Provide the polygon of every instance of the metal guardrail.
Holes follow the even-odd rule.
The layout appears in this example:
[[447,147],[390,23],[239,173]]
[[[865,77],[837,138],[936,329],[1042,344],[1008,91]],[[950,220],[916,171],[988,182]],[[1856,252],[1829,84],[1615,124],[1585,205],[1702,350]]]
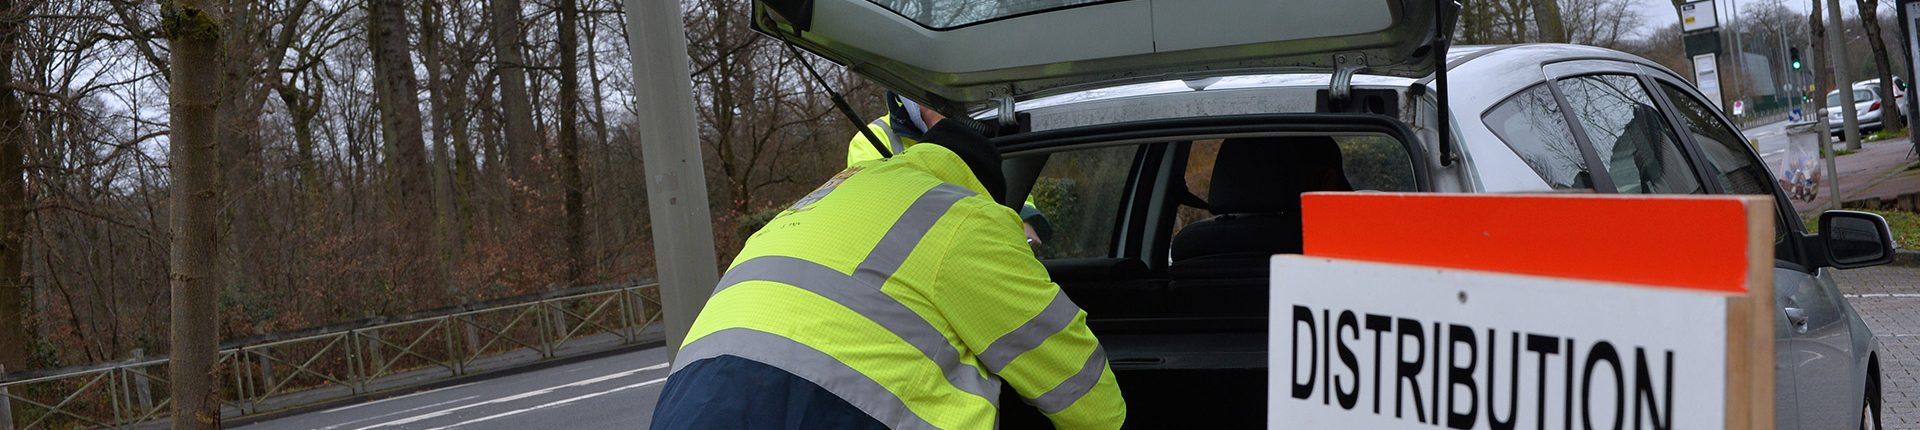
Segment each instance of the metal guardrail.
[[[550,296],[533,296],[482,303],[483,308],[456,308],[393,322],[372,321],[291,334],[243,339],[219,352],[216,370],[224,416],[237,417],[318,405],[366,394],[411,387],[481,372],[505,369],[556,358],[581,355],[652,340],[642,338],[660,318],[657,284],[581,288]],[[56,370],[40,374],[16,374],[0,380],[0,430],[87,428],[123,428],[168,418],[167,359],[133,359],[122,362]]]

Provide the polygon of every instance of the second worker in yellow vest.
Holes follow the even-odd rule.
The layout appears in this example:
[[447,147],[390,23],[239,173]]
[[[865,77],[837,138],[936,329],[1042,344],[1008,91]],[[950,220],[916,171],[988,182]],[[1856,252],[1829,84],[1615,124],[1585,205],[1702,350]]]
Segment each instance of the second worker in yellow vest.
[[784,211],[747,241],[686,336],[656,410],[655,429],[787,428],[990,429],[996,427],[1002,379],[1061,429],[1114,429],[1125,423],[1126,406],[1100,344],[1085,324],[1086,315],[1053,282],[1023,241],[1016,212],[1005,206],[999,154],[983,136],[952,121],[934,123],[921,144],[888,158],[856,163]]

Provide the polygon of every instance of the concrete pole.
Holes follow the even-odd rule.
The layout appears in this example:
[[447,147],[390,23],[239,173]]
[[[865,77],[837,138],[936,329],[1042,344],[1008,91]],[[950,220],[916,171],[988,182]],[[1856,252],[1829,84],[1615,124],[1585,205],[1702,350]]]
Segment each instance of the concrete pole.
[[1829,32],[1827,40],[1834,70],[1834,88],[1838,91],[1844,122],[1844,132],[1846,147],[1851,150],[1861,149],[1861,139],[1855,102],[1852,91],[1852,82],[1848,75],[1849,64],[1845,49],[1846,29],[1838,0],[1828,0]]
[[694,319],[717,283],[718,274],[702,157],[698,138],[686,37],[680,0],[623,0],[628,19],[628,33],[640,135],[654,247],[668,341],[675,351],[685,338]]

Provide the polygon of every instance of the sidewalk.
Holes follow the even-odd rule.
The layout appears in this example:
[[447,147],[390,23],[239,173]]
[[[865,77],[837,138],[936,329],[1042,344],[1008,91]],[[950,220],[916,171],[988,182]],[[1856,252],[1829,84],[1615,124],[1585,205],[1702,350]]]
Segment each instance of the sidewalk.
[[[1840,191],[1842,206],[1913,211],[1918,210],[1912,205],[1920,205],[1920,160],[1913,157],[1911,142],[1905,136],[1874,142],[1866,142],[1859,152],[1838,157],[1836,163],[1840,178]],[[1828,186],[1822,183],[1820,196],[1811,201],[1793,200],[1796,210],[1806,217],[1830,208]],[[1900,201],[1904,195],[1908,201]],[[1835,147],[1844,146],[1836,142]]]

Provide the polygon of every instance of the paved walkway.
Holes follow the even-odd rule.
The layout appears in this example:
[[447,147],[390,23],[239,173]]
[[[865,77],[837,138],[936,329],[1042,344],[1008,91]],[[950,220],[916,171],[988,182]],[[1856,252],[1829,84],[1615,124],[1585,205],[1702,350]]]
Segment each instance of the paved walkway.
[[1883,423],[1886,428],[1899,429],[1920,428],[1920,267],[1882,266],[1837,272],[1836,280],[1840,288],[1874,333],[1880,345],[1883,379]]
[[[1864,143],[1861,151],[1839,157],[1835,163],[1841,179],[1840,185],[1843,203],[1866,199],[1890,199],[1903,194],[1920,192],[1920,168],[1914,168],[1920,160],[1913,157],[1911,142],[1904,137],[1880,141]],[[1829,208],[1827,186],[1822,184],[1819,196],[1812,201],[1794,201],[1797,210],[1803,214],[1815,213]]]

